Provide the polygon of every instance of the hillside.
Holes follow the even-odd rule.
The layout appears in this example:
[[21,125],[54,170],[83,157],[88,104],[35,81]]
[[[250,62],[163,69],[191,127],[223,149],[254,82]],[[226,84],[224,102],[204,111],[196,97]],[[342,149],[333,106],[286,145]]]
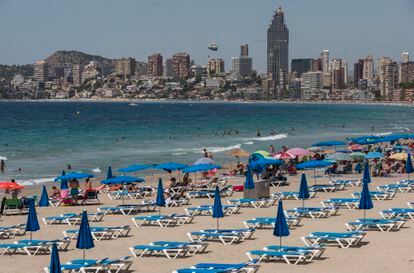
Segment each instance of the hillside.
[[96,62],[105,66],[114,66],[114,61],[110,59],[101,56],[88,54],[82,52],[74,51],[57,51],[45,59],[49,66],[49,67],[62,66],[76,64],[80,64],[85,65],[92,61],[96,61]]

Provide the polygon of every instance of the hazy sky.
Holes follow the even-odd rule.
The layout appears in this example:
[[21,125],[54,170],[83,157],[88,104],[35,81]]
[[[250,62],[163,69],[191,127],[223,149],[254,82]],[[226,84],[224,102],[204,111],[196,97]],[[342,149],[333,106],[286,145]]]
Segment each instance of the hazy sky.
[[[266,39],[266,31],[275,9],[280,5],[284,8],[286,21],[290,30],[290,58],[317,57],[322,49],[330,49],[331,56],[343,57],[350,63],[371,52],[376,59],[379,55],[390,56],[399,61],[401,52],[405,50],[410,51],[414,60],[414,0],[243,0],[37,0],[0,0],[0,64],[15,64],[32,63],[49,55],[58,49],[72,49],[114,58],[124,56],[130,56],[146,61],[148,55],[154,52],[161,52],[165,58],[178,51],[187,51],[197,63],[205,63],[209,55],[225,58],[228,70],[231,57],[239,55],[239,44],[248,43],[250,47],[250,54],[254,59],[254,68],[261,72],[265,71]],[[219,52],[212,54],[208,52],[207,47],[210,41],[216,41],[219,47]]]

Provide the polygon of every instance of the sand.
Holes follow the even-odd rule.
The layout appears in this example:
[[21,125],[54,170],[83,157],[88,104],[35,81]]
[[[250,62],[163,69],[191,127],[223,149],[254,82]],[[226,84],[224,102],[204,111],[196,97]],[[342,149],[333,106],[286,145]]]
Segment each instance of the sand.
[[[364,240],[365,244],[357,248],[342,249],[335,247],[328,247],[321,260],[316,260],[308,264],[298,265],[289,265],[281,262],[262,263],[258,272],[263,273],[279,272],[290,273],[308,272],[329,273],[383,273],[394,272],[403,273],[414,272],[414,221],[408,221],[403,229],[397,232],[389,232],[369,231]],[[209,228],[215,228],[216,221],[210,217],[202,216],[197,216],[191,224],[168,228],[152,227],[134,227],[130,216],[106,215],[101,223],[94,223],[90,225],[108,226],[131,225],[132,230],[128,238],[95,242],[95,248],[87,250],[87,257],[99,259],[105,257],[115,258],[130,255],[128,247],[138,244],[146,244],[156,240],[187,240],[186,232]],[[178,268],[187,267],[200,262],[240,262],[247,261],[246,251],[260,249],[267,245],[278,244],[279,239],[274,237],[271,229],[256,230],[252,239],[235,245],[226,246],[216,242],[210,243],[207,249],[208,253],[172,260],[164,258],[133,258],[132,271],[142,273],[168,273]],[[302,245],[301,236],[305,236],[314,231],[346,231],[345,223],[363,216],[363,211],[341,209],[337,215],[326,219],[302,219],[301,226],[291,230],[290,236],[283,238],[284,245]],[[34,256],[20,255],[4,256],[0,257],[2,266],[0,272],[6,273],[27,272],[43,272],[43,268],[49,264],[50,256],[41,254]],[[41,217],[56,215],[67,212],[80,212],[83,207],[48,207],[46,208],[37,208],[41,230],[33,234],[33,238],[40,239],[54,239],[63,237],[62,231],[73,228],[66,225],[58,225],[46,226],[40,221]],[[255,209],[251,208],[242,208],[238,214],[221,219],[221,228],[242,228],[244,220],[262,216],[275,217],[277,207]],[[414,202],[414,193],[398,193],[393,200],[385,201],[374,201],[374,208],[368,212],[367,217],[380,217],[378,211],[394,207],[407,207],[407,202]],[[310,206],[320,206],[321,201],[334,197],[350,197],[355,188],[347,188],[346,190],[333,193],[318,193],[316,197],[305,203]],[[60,258],[62,263],[73,259],[82,257],[82,251],[75,248],[76,242],[72,241],[68,252],[60,252]],[[0,220],[0,226],[24,223],[27,216],[3,216]],[[289,177],[290,186],[271,188],[272,192],[281,191],[297,191],[300,177]],[[374,178],[369,187],[373,190],[375,186],[392,183],[404,177]],[[301,201],[288,200],[283,202],[285,209],[301,206]],[[213,204],[213,199],[192,199],[191,206],[202,204]],[[122,202],[109,200],[106,194],[101,194],[101,202],[106,205],[116,205]],[[163,208],[161,213],[184,213],[184,207],[176,208]],[[12,242],[19,239],[29,238],[29,234],[1,241],[1,243]],[[241,197],[243,193],[234,193],[233,197],[222,199],[223,204],[227,200]],[[40,192],[39,188],[27,188],[25,193]],[[98,206],[87,206],[87,211],[94,212]],[[328,178],[320,178],[318,183],[327,183]],[[350,175],[343,178],[360,178],[360,175]],[[240,180],[231,182],[238,185],[244,181]],[[127,202],[141,202],[136,200]],[[312,180],[308,179],[310,185]]]

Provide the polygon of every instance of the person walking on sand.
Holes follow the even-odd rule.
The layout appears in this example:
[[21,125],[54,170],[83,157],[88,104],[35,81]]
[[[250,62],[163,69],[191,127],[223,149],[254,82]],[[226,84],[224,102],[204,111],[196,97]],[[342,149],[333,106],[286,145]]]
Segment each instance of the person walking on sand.
[[3,174],[4,173],[6,165],[4,160],[1,160],[0,163],[0,170]]

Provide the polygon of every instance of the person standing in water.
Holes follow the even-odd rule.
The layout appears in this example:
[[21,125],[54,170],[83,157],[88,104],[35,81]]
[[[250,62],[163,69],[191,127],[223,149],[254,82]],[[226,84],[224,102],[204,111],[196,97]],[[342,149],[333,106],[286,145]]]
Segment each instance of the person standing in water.
[[256,130],[256,135],[257,137],[261,137],[261,133],[259,129]]
[[4,173],[6,165],[4,160],[1,160],[0,163],[0,170],[3,174]]

